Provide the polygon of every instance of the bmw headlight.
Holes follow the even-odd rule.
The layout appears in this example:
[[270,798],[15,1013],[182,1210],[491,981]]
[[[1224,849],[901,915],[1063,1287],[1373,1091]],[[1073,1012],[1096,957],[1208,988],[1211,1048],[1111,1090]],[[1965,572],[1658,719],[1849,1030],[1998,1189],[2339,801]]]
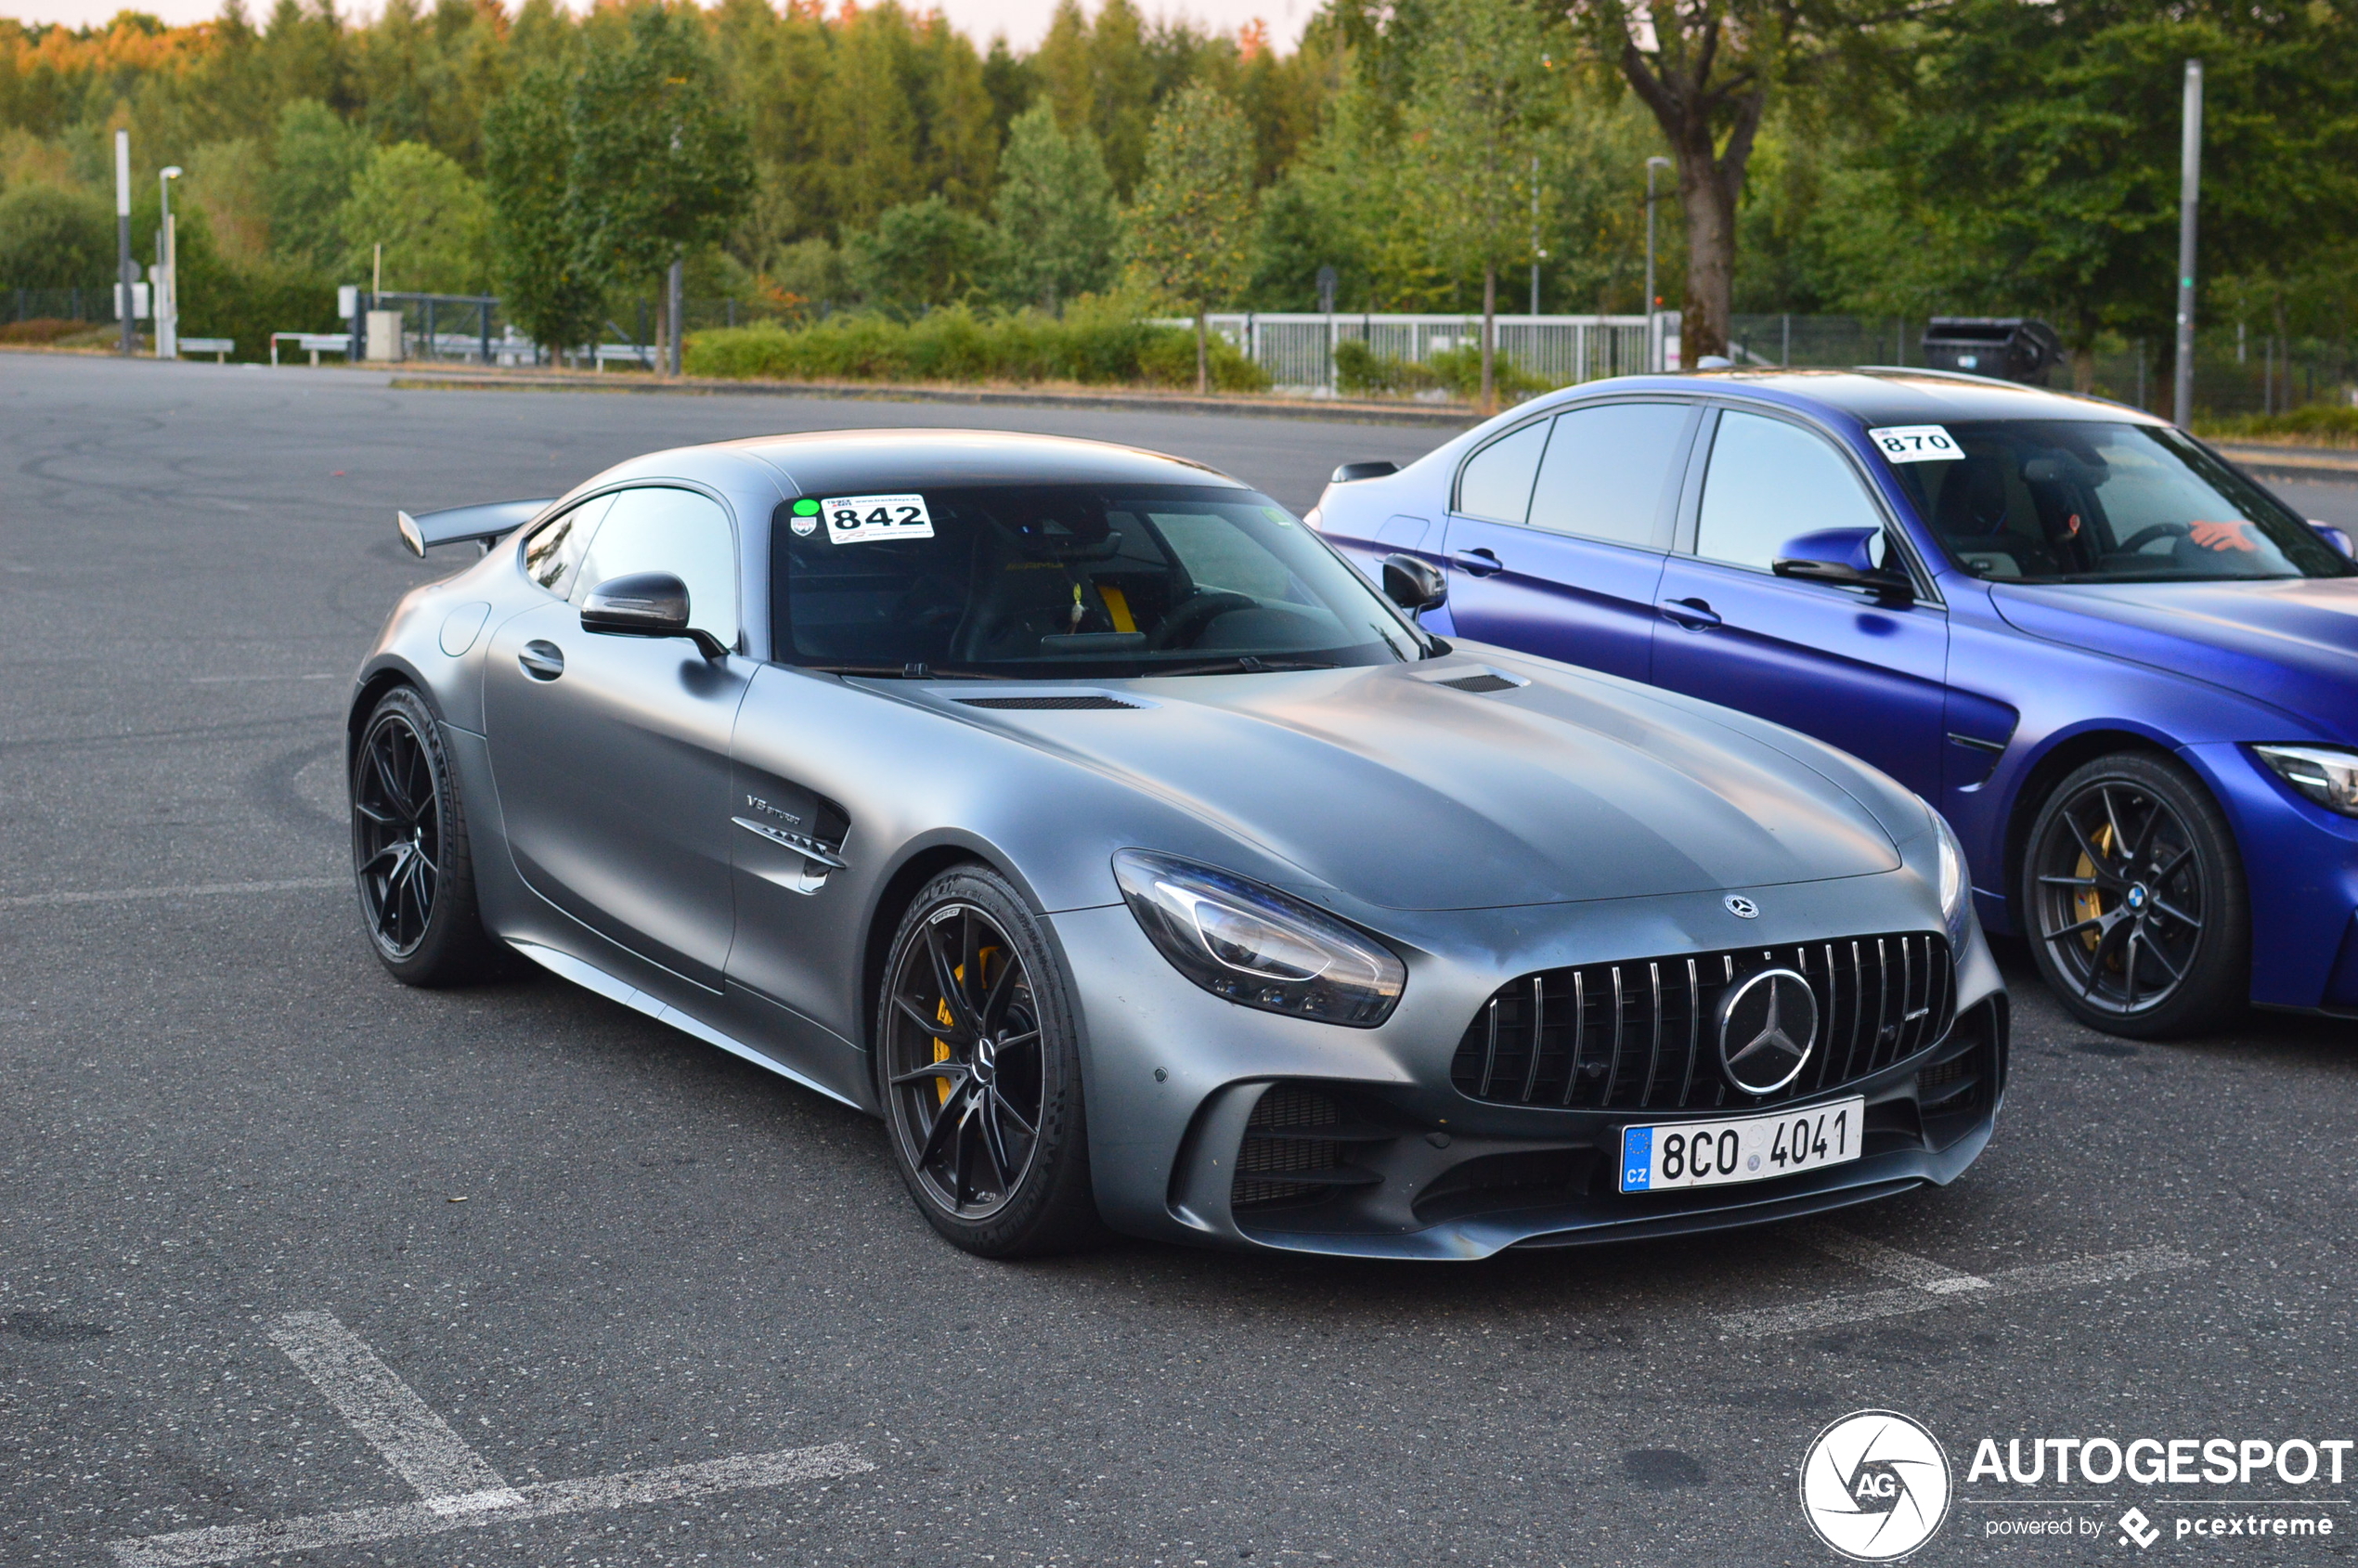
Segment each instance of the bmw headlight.
[[1937,891],[1943,917],[1953,947],[1962,947],[1971,905],[1971,886],[1963,845],[1939,811],[1925,803],[1937,839]]
[[1153,943],[1180,972],[1207,991],[1241,1005],[1359,1028],[1379,1026],[1395,1006],[1405,982],[1405,965],[1386,947],[1302,901],[1216,869],[1160,854],[1127,849],[1113,856],[1114,873],[1128,905]]
[[2252,747],[2256,754],[2276,773],[2299,792],[2330,810],[2347,816],[2358,817],[2358,750],[2338,746],[2300,745],[2264,745]]

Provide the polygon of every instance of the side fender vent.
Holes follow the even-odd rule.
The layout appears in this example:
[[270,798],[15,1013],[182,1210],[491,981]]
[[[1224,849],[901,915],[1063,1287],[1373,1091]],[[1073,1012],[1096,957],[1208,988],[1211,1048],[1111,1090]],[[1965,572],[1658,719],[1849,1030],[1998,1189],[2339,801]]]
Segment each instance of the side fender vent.
[[995,696],[964,697],[952,699],[964,705],[989,709],[1014,710],[1131,710],[1145,706],[1098,694],[1071,694],[1049,696]]

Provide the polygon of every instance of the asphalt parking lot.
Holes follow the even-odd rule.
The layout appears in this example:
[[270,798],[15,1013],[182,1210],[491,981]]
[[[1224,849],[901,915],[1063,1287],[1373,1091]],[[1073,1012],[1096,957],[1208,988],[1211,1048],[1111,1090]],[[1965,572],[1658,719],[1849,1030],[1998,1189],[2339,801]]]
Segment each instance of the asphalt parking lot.
[[[1907,1413],[1947,1445],[1960,1501],[1918,1562],[2343,1561],[2358,1541],[2358,1456],[2345,1482],[2046,1485],[1967,1477],[1978,1440],[2358,1438],[2350,1391],[2358,1276],[2358,1029],[2274,1016],[2204,1042],[2138,1046],[2089,1034],[2047,1002],[2017,953],[2015,1078],[1994,1144],[1956,1185],[1802,1225],[1706,1241],[1513,1254],[1474,1266],[1373,1266],[1121,1245],[1049,1263],[990,1264],[951,1251],[910,1207],[873,1122],[551,977],[439,994],[395,986],[370,957],[347,888],[338,737],[348,676],[395,596],[440,570],[399,548],[391,512],[555,491],[643,449],[785,428],[965,423],[1120,438],[1205,459],[1302,508],[1338,460],[1415,455],[1445,431],[1186,415],[719,397],[393,391],[369,374],[0,357],[0,1564],[709,1564],[1826,1563],[1794,1497],[1804,1447],[1826,1422],[1864,1406]],[[2176,1538],[2176,1519],[2329,1517],[2331,1536]],[[2304,486],[2287,497],[2319,518],[2358,523],[2358,486]],[[2141,1549],[2112,1523],[2133,1505],[2161,1532]],[[2072,1536],[2024,1536],[2009,1522],[2070,1518]]]

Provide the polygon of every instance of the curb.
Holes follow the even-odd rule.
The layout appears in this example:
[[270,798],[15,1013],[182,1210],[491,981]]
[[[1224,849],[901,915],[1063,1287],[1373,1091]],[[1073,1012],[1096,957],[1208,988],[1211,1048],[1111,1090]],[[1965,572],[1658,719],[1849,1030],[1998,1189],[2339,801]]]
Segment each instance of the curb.
[[707,378],[643,379],[634,374],[495,374],[430,371],[411,374],[395,372],[387,385],[395,390],[450,391],[533,391],[819,397],[827,399],[1140,411],[1293,419],[1350,423],[1466,428],[1478,421],[1471,410],[1452,407],[1407,408],[1389,405],[1255,397],[1221,397],[1145,392],[1062,392],[854,382],[798,382]]
[[2274,474],[2280,477],[2358,482],[2358,451],[2211,441],[2209,445],[2241,467],[2258,473]]

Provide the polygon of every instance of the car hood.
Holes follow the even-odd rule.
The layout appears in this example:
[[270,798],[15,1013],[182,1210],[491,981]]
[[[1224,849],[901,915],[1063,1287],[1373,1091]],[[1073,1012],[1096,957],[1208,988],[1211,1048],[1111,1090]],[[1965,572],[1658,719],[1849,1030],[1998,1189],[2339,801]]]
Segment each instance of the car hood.
[[2353,715],[2358,715],[2358,577],[2183,584],[2083,585],[1991,585],[1992,604],[2004,620],[2025,633],[2183,675],[2266,702],[2342,739],[2353,739]]
[[[1437,683],[1483,674],[1484,666],[1453,658],[1443,663],[1280,674],[1171,678],[1114,683],[1101,689],[1149,706],[1138,711],[1074,713],[977,708],[944,692],[944,706],[1170,800],[1302,869],[1312,879],[1379,907],[1405,910],[1464,909],[1665,895],[1878,874],[1901,864],[1893,838],[1858,797],[1791,751],[1714,719],[1715,709],[1569,669],[1512,661],[1528,684],[1503,693],[1471,693]],[[1823,767],[1849,768],[1828,753]]]

